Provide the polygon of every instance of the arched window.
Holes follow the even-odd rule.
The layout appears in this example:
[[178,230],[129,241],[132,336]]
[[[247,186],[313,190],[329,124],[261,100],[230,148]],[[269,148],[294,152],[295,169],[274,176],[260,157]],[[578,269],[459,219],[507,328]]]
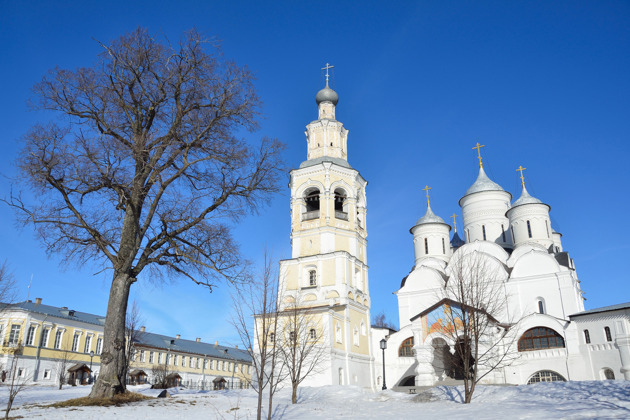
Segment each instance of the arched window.
[[605,368],[603,372],[605,380],[614,380],[615,378],[615,376],[613,370],[609,368]]
[[583,331],[586,344],[590,344],[591,343],[590,334],[588,330],[589,329],[587,329],[583,330]]
[[527,220],[527,224],[528,236],[530,238],[532,238],[532,234],[531,225],[529,220]]
[[518,342],[518,351],[532,351],[553,348],[565,348],[564,339],[559,334],[550,328],[542,327],[536,327],[526,331],[521,337]]
[[364,321],[361,321],[361,327],[360,325],[361,331],[361,335],[365,336],[367,333],[366,325]]
[[309,331],[309,339],[312,340],[316,340],[317,338],[317,334],[315,329],[313,328],[312,327]]
[[413,357],[413,353],[414,339],[413,337],[408,338],[402,342],[399,348],[399,357]]
[[515,241],[514,231],[513,226],[510,227],[512,238],[512,240]]
[[335,334],[337,343],[342,343],[342,336],[341,327],[339,322],[336,323]]
[[295,344],[296,340],[296,335],[295,331],[290,331],[289,335],[289,339],[291,343]]
[[565,383],[566,379],[557,373],[552,371],[544,370],[546,371],[541,371],[537,372],[528,380],[527,385],[540,382],[552,382],[561,381]]
[[611,332],[609,327],[607,325],[604,329],[606,338],[606,341],[610,342],[613,341],[612,338]]
[[442,238],[442,244],[443,252],[444,256],[446,254],[445,247],[445,240],[446,239]]
[[506,238],[504,225],[503,224],[501,225],[502,231],[502,238],[503,242],[507,242]]
[[544,304],[542,300],[538,300],[538,310],[540,314],[544,314],[545,312],[544,308]]
[[317,275],[316,270],[309,270],[309,286],[316,286],[317,284]]
[[305,202],[306,210],[303,215],[302,220],[309,220],[319,218],[320,202],[320,191],[316,188],[311,188],[305,192],[304,200]]
[[355,346],[359,346],[359,331],[357,327],[355,326],[353,330],[353,345]]
[[545,220],[546,228],[546,230],[548,238],[550,238],[549,225],[547,220]]
[[469,229],[466,229],[465,234],[466,232],[466,241],[469,242],[470,242],[469,231]]
[[271,343],[275,342],[275,333],[271,332],[273,333],[269,333],[269,340]]
[[486,238],[486,232],[485,225],[482,225],[482,229],[483,239],[485,242]]
[[334,191],[334,202],[335,218],[343,220],[348,220],[348,216],[346,202],[347,197],[346,193],[343,189],[339,188]]

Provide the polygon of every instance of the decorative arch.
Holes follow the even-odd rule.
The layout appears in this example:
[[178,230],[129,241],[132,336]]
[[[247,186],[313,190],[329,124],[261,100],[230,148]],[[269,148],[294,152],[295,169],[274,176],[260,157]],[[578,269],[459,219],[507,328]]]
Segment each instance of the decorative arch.
[[348,297],[349,299],[354,300],[354,295],[351,291],[349,292],[348,293]]
[[536,298],[536,304],[535,309],[538,313],[542,314],[546,314],[547,312],[546,303],[544,298],[539,296],[539,297]]
[[525,332],[518,341],[518,352],[528,351],[532,351],[555,348],[565,348],[565,343],[563,337],[553,329],[539,326],[530,329]]
[[338,298],[340,297],[339,293],[335,290],[332,290],[328,292],[326,296],[326,299],[334,298]]
[[311,293],[310,293],[306,295],[305,294],[304,301],[306,302],[313,301],[317,300],[317,296],[315,294]]
[[602,368],[600,372],[600,376],[602,380],[615,380],[615,376],[614,371],[610,368],[609,368],[605,367],[607,368]]
[[407,376],[400,381],[399,386],[415,386],[415,376]]

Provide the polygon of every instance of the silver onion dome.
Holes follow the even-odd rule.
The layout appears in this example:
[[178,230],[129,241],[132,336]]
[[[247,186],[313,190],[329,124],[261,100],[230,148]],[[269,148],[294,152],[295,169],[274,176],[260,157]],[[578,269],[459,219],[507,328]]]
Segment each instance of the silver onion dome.
[[316,95],[316,101],[318,105],[323,102],[331,102],[335,107],[337,104],[339,99],[338,95],[334,90],[329,87],[327,83],[325,88],[321,89]]

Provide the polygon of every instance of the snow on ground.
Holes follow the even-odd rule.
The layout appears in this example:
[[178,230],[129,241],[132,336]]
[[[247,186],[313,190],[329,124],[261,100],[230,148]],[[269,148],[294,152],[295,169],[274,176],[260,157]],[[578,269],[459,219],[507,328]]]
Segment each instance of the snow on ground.
[[[479,386],[471,404],[462,404],[463,387],[437,387],[418,395],[399,393],[388,390],[374,393],[354,387],[339,387],[302,388],[299,393],[299,404],[290,404],[290,390],[281,390],[275,398],[274,419],[392,419],[406,418],[493,419],[630,419],[630,381],[586,381],[584,382],[546,383],[524,386]],[[148,400],[120,407],[80,407],[59,409],[43,408],[38,405],[84,396],[89,393],[90,387],[65,387],[60,391],[53,387],[33,386],[19,393],[11,415],[30,419],[57,419],[80,420],[99,419],[136,420],[140,418],[165,419],[184,418],[188,420],[205,419],[256,419],[256,393],[252,390],[214,391],[191,391],[183,389],[170,389],[171,398]],[[143,386],[133,386],[131,390],[155,397],[159,391]],[[0,391],[0,409],[6,405],[8,392],[5,386]]]

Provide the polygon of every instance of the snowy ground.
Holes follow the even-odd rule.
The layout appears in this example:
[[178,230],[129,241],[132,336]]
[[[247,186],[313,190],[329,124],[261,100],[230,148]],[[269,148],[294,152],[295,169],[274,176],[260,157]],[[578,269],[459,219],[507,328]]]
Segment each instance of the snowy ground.
[[[417,396],[387,391],[373,393],[352,387],[302,388],[297,405],[290,404],[290,393],[286,390],[278,391],[273,419],[398,419],[402,418],[495,419],[630,419],[630,381],[590,381],[586,382],[549,383],[513,387],[485,386],[479,387],[471,404],[461,404],[463,391],[461,387],[438,387]],[[11,415],[29,419],[107,419],[134,420],[147,418],[171,420],[175,418],[196,419],[252,419],[256,417],[256,395],[253,390],[217,391],[208,392],[171,389],[171,398],[149,400],[121,407],[84,407],[57,409],[34,406],[88,395],[90,387],[66,387],[61,391],[54,388],[37,386],[28,388],[19,394]],[[159,392],[142,386],[130,387],[134,391],[153,396]],[[0,408],[6,406],[7,390],[5,386],[0,391]]]

